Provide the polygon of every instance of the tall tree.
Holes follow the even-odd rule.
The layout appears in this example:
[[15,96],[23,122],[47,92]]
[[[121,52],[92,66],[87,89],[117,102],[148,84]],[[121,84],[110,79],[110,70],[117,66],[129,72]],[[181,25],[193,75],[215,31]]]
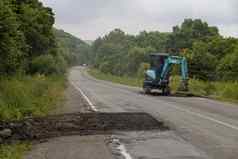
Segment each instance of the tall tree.
[[182,27],[177,26],[173,27],[173,31],[169,38],[169,40],[167,46],[168,49],[172,49],[174,53],[175,52],[179,52],[182,49],[191,48],[194,42],[197,41],[207,41],[209,37],[218,36],[219,36],[218,29],[215,27],[208,26],[208,24],[199,19],[191,20],[193,19],[185,19],[181,26]]
[[11,3],[8,1],[2,0],[4,1],[0,1],[0,74],[10,74],[14,73],[18,70],[20,69],[23,64],[24,52],[26,50],[26,46],[24,42],[24,38],[23,34],[19,31],[19,27],[20,25],[18,23],[16,14],[13,11],[11,7],[13,7]]

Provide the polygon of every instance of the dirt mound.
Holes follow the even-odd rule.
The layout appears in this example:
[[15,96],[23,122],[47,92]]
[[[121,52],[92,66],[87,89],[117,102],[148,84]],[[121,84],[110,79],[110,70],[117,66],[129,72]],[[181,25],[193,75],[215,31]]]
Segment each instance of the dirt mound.
[[15,122],[9,122],[1,123],[0,129],[10,129],[12,132],[10,136],[4,139],[4,141],[21,140],[36,140],[54,137],[64,136],[71,135],[85,135],[106,134],[110,134],[114,131],[138,131],[158,129],[161,130],[167,130],[168,128],[164,123],[155,119],[151,116],[145,113],[75,113],[77,114],[56,115],[43,118],[36,118],[28,119],[23,121]]

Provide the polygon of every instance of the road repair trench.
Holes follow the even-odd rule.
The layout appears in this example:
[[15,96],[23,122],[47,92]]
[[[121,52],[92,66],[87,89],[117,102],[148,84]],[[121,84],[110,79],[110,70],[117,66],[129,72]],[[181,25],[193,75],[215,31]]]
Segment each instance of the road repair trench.
[[4,143],[10,142],[18,140],[37,140],[50,138],[54,137],[74,135],[84,135],[107,134],[111,134],[115,131],[136,131],[159,130],[168,130],[168,127],[161,121],[157,120],[148,114],[144,113],[77,113],[73,114],[57,115],[39,118],[32,118],[21,121],[13,122],[0,122],[0,131],[1,141]]

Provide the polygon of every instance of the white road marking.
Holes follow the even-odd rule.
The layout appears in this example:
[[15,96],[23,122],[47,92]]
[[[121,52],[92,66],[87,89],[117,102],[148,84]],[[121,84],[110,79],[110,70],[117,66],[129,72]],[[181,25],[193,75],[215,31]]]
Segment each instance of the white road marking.
[[87,102],[93,111],[97,112],[98,110],[97,109],[85,94],[81,89],[79,86],[76,86],[78,85],[73,82],[70,83],[81,93],[83,97]]
[[[177,106],[171,106],[174,108],[183,112],[186,112],[187,113],[201,118],[204,119],[211,121],[224,126],[238,131],[238,127],[234,125],[224,122],[208,116],[200,114],[201,113],[198,113],[185,109],[182,108]],[[90,101],[87,97],[82,91],[76,84],[72,83],[82,94],[84,97],[85,95],[85,98],[89,104],[92,108],[93,110],[97,111],[97,109],[95,107]]]
[[119,140],[120,139],[115,139],[114,137],[113,142],[116,143],[118,145],[117,149],[119,150],[122,156],[126,159],[132,159],[131,155],[127,152],[125,145],[122,144]]
[[238,127],[228,123],[221,121],[205,115],[203,115],[199,113],[194,112],[186,109],[180,108],[182,107],[172,106],[173,107],[176,109],[187,113],[201,118],[204,119],[209,120],[216,123],[232,129],[237,130],[238,130]]
[[[126,147],[118,140],[120,139],[113,139],[113,143],[114,142],[118,143],[118,147],[117,148],[125,159],[132,159],[131,155],[127,152]],[[97,112],[98,111],[91,101],[89,99],[81,89],[79,86],[78,86],[73,82],[70,83],[80,92],[87,102],[93,111]]]

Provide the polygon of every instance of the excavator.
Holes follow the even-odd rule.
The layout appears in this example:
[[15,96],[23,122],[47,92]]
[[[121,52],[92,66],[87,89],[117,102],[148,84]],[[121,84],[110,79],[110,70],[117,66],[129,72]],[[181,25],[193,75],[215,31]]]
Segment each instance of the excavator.
[[150,94],[152,90],[161,90],[163,95],[167,96],[171,94],[170,87],[169,85],[172,68],[173,65],[180,65],[181,75],[181,81],[179,89],[179,91],[188,91],[188,78],[189,80],[188,73],[188,66],[187,61],[185,57],[175,56],[171,55],[167,53],[152,53],[154,54],[150,54],[150,67],[145,73],[145,79],[143,83],[143,89],[145,94]]

